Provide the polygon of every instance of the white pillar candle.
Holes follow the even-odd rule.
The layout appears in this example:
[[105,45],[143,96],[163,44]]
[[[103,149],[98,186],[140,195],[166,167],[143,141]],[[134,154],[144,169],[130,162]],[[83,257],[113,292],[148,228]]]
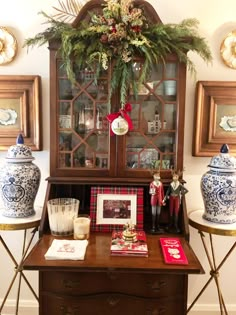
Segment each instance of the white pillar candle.
[[76,218],[78,214],[79,208],[79,200],[68,198],[57,198],[59,199],[55,199],[49,200],[47,205],[48,211],[49,224],[51,232],[54,235],[59,235],[63,236],[68,235],[72,235],[73,233],[73,224],[74,218]]

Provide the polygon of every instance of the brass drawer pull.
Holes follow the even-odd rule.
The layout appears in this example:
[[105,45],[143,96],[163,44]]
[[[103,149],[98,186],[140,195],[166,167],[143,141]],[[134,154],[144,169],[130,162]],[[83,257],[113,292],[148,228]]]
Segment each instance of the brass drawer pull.
[[162,315],[166,314],[166,309],[164,308],[156,309],[158,308],[154,308],[152,309],[148,309],[146,310],[146,314],[144,315]]
[[72,309],[73,310],[68,310],[68,307],[63,305],[63,306],[60,307],[61,313],[61,315],[77,315],[81,314],[79,311],[79,309],[77,307]]
[[118,273],[113,271],[109,271],[108,270],[107,275],[110,280],[117,280],[118,276]]
[[120,300],[118,298],[110,297],[111,298],[107,298],[109,299],[107,300],[109,305],[113,307],[114,307],[118,304]]
[[80,280],[63,280],[63,287],[66,288],[72,289],[73,288],[79,288],[80,284]]
[[161,281],[157,280],[155,281],[149,281],[146,283],[147,287],[151,289],[151,290],[155,292],[159,292],[161,289],[167,285],[166,281],[162,280]]

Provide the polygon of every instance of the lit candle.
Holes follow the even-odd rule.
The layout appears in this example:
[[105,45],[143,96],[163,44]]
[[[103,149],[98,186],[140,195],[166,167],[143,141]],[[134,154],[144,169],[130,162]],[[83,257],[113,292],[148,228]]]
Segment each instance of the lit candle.
[[82,216],[82,215],[74,219],[74,239],[80,240],[89,239],[90,229],[90,224],[91,220],[89,216],[86,215]]

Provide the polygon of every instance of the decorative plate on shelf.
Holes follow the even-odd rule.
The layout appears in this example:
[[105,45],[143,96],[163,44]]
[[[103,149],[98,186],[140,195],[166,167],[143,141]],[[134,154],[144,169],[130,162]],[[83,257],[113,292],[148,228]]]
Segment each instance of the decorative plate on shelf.
[[0,65],[6,64],[11,62],[14,58],[16,54],[17,48],[17,42],[15,38],[12,33],[11,33],[4,27],[0,27]]
[[221,56],[224,62],[227,66],[231,68],[236,69],[236,30],[230,32],[222,42],[220,49]]

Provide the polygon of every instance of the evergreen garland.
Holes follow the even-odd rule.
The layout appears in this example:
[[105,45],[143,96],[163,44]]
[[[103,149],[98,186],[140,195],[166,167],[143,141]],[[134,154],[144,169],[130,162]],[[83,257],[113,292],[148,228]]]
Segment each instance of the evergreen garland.
[[[57,16],[48,16],[45,12],[40,12],[47,20],[50,25],[44,32],[38,33],[35,37],[26,39],[24,46],[40,46],[51,40],[59,40],[61,44],[59,52],[64,64],[69,80],[73,83],[75,82],[75,75],[73,65],[74,62],[78,69],[95,68],[95,82],[98,79],[102,70],[107,70],[113,60],[115,63],[114,68],[112,73],[109,100],[114,92],[119,87],[120,93],[121,106],[123,107],[126,102],[126,98],[129,86],[132,86],[135,95],[137,97],[138,85],[146,81],[153,63],[161,62],[165,63],[166,56],[170,53],[176,54],[181,62],[185,63],[192,73],[197,73],[193,63],[187,55],[187,51],[194,51],[207,63],[213,60],[209,47],[204,38],[200,37],[197,30],[199,23],[197,19],[186,19],[178,24],[149,24],[140,8],[135,7],[132,0],[106,0],[102,15],[91,14],[91,19],[89,23],[81,23],[78,28],[74,28],[71,24],[56,19]],[[141,57],[144,61],[140,78],[137,83],[134,77],[133,66],[135,57]],[[73,9],[75,5],[75,0],[70,0],[74,3]]]

